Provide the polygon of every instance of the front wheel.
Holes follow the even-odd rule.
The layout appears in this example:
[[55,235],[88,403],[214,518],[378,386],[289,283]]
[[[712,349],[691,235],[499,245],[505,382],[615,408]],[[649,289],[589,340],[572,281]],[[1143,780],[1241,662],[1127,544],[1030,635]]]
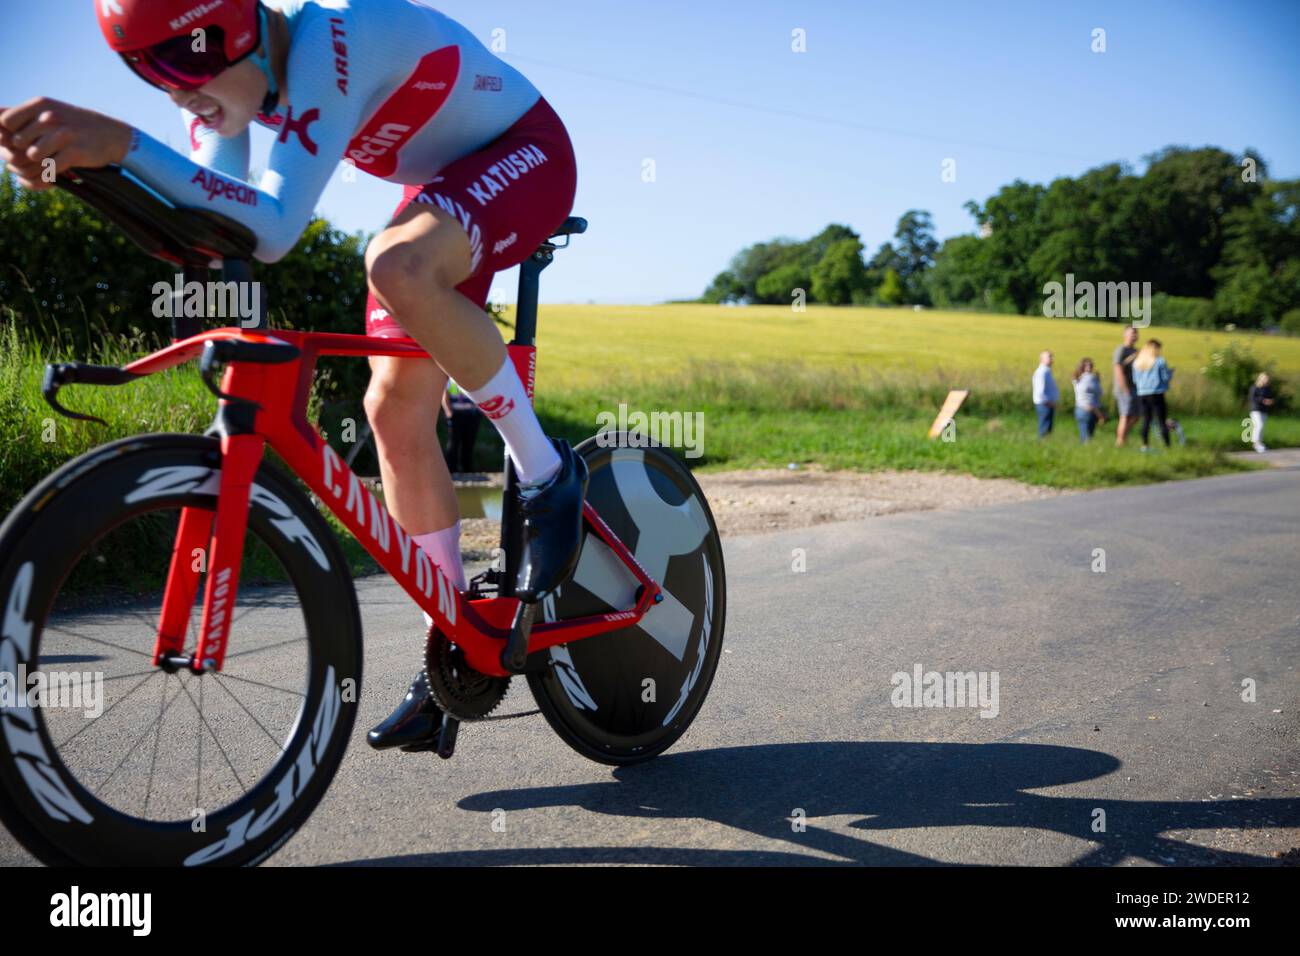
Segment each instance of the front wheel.
[[[253,481],[239,587],[229,626],[223,670],[203,674],[159,668],[151,662],[161,605],[182,514],[207,542],[217,502],[221,463],[217,440],[183,434],[131,438],[97,448],[59,469],[26,497],[0,528],[0,672],[27,674],[25,694],[0,699],[0,818],[28,850],[46,864],[136,866],[251,864],[267,858],[301,826],[321,799],[341,760],[355,719],[362,664],[359,613],[348,567],[334,533],[295,484],[265,463]],[[207,573],[201,574],[183,651],[195,651]],[[203,572],[206,547],[177,557]],[[35,673],[48,693],[33,698]]]
[[[661,446],[635,447],[640,437],[620,434],[589,438],[575,449],[586,460],[590,474],[587,499],[663,591],[664,601],[652,606],[637,625],[544,650],[539,667],[530,660],[528,682],[541,711],[554,730],[577,752],[602,763],[625,766],[661,754],[685,732],[704,701],[718,665],[725,622],[725,576],[719,532],[700,487],[682,461]],[[575,574],[543,602],[543,620],[552,621],[626,609],[634,604],[637,580],[593,531],[587,527]]]

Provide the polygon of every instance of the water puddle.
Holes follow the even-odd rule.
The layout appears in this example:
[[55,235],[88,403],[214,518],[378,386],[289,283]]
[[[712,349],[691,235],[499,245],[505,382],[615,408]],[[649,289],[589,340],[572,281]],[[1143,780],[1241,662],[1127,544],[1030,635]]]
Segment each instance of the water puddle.
[[500,521],[502,508],[502,489],[498,487],[471,485],[462,485],[455,488],[456,495],[462,519],[477,518],[485,518]]
[[[483,518],[500,521],[502,509],[502,489],[497,482],[469,483],[460,482],[454,489],[462,519]],[[366,479],[366,486],[383,501],[384,497],[381,485],[375,479]]]

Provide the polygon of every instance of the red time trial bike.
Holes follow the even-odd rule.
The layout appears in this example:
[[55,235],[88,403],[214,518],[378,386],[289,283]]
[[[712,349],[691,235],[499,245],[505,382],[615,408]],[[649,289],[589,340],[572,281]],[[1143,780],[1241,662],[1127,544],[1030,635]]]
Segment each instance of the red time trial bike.
[[[105,865],[231,865],[263,862],[302,826],[331,783],[352,733],[362,685],[362,624],[351,564],[321,504],[433,620],[425,651],[428,681],[444,717],[435,751],[451,757],[460,723],[488,717],[514,676],[524,676],[546,721],[579,754],[615,766],[653,758],[679,739],[698,712],[718,667],[725,621],[725,575],[718,531],[704,496],[689,470],[669,450],[625,434],[596,436],[577,446],[590,471],[581,556],[573,576],[539,606],[513,597],[522,530],[512,507],[517,481],[507,456],[500,564],[458,591],[307,419],[308,400],[317,360],[324,356],[424,356],[414,341],[245,327],[206,331],[177,318],[170,346],[120,367],[67,363],[48,366],[43,392],[55,411],[85,419],[61,404],[60,389],[70,385],[121,386],[195,360],[219,407],[207,434],[145,434],[105,444],[67,463],[33,489],[0,526],[0,672],[23,676],[23,692],[43,673],[46,693],[0,696],[0,817],[22,844],[45,863]],[[227,282],[250,281],[253,237],[236,223],[208,212],[178,208],[119,168],[73,172],[60,184],[108,216],[150,254],[194,274],[219,265]],[[538,275],[587,223],[572,218],[523,265],[511,357],[533,397]],[[87,679],[103,689],[72,706],[51,689],[82,690]]]

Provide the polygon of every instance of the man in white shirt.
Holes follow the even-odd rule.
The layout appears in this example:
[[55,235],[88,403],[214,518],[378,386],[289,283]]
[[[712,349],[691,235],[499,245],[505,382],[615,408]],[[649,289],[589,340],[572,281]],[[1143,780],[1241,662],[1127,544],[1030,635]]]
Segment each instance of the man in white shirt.
[[1052,351],[1044,350],[1040,355],[1040,363],[1032,376],[1032,395],[1038,421],[1038,437],[1042,438],[1051,433],[1054,421],[1054,414],[1059,398],[1059,390],[1051,371],[1053,356]]

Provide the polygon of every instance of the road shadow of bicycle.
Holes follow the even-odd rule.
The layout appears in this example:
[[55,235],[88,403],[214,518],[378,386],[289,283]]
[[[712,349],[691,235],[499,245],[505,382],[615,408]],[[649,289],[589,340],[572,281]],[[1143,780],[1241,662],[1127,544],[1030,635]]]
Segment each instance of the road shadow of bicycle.
[[[1170,865],[1268,865],[1276,861],[1254,854],[1211,849],[1163,836],[1168,831],[1300,827],[1300,799],[1267,799],[1197,802],[1122,800],[1097,797],[1042,796],[1026,791],[1096,779],[1121,769],[1119,759],[1087,749],[1035,744],[853,743],[824,742],[716,749],[667,755],[645,765],[614,770],[612,782],[483,792],[460,801],[460,809],[483,813],[569,808],[637,820],[708,820],[789,845],[790,851],[596,846],[488,850],[405,855],[364,861],[365,865],[498,865],[582,863],[697,865],[934,865],[941,861],[870,841],[869,833],[912,828],[975,827],[1046,831],[1078,838],[1092,845],[1071,865],[1114,865],[1128,857]],[[860,816],[848,826],[867,835],[860,838],[817,824],[817,817]],[[796,832],[791,823],[797,808],[808,816],[806,832]],[[1105,811],[1106,832],[1093,832],[1097,809]]]

